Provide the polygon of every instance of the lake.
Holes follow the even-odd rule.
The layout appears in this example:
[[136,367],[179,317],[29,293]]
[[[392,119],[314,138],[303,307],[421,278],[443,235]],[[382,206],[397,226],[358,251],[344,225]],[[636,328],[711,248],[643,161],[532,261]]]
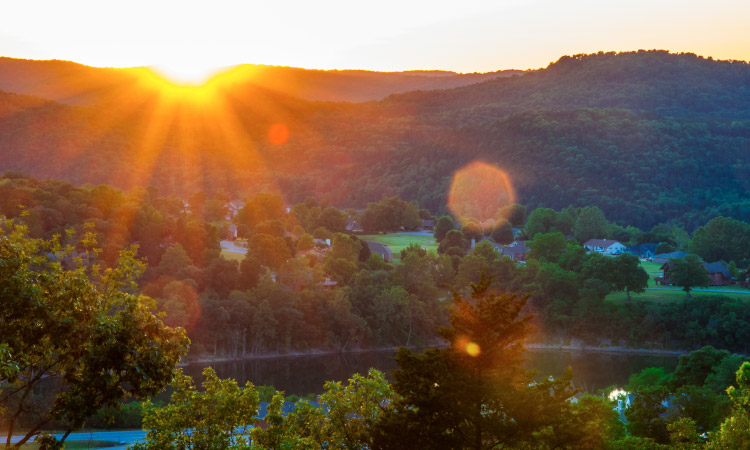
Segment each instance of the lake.
[[[201,371],[210,364],[221,378],[233,378],[243,385],[248,380],[257,385],[271,385],[289,394],[304,395],[310,393],[322,394],[324,382],[329,380],[342,381],[350,378],[353,373],[365,373],[372,367],[387,373],[396,368],[391,351],[252,359],[223,362],[189,364],[182,369],[197,381],[202,380]],[[582,351],[541,350],[531,349],[527,351],[526,368],[536,371],[538,379],[554,376],[560,376],[569,365],[573,368],[575,385],[587,392],[594,393],[598,390],[613,385],[624,386],[630,375],[648,367],[664,367],[669,374],[676,367],[678,359],[677,355],[663,355]]]

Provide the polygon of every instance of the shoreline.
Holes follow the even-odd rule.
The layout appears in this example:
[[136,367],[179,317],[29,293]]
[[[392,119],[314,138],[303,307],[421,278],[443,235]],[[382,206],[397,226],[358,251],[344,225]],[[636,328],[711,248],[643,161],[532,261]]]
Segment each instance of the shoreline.
[[[381,347],[374,348],[340,351],[333,350],[327,351],[294,352],[281,354],[277,353],[268,353],[239,356],[207,356],[203,355],[180,362],[179,367],[183,367],[194,364],[221,363],[238,361],[261,360],[295,358],[326,356],[341,354],[346,355],[387,352],[394,352],[402,347]],[[555,350],[568,352],[587,353],[608,353],[642,355],[653,355],[676,356],[687,354],[691,350],[683,350],[636,348],[616,346],[597,346],[533,343],[525,345],[525,351]],[[406,347],[412,350],[417,350],[426,348],[441,347],[437,345],[432,347]]]

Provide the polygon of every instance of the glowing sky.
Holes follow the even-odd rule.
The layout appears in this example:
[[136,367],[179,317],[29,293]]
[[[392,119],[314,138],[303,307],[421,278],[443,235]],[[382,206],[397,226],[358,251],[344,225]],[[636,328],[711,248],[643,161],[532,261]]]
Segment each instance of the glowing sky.
[[89,65],[120,67],[156,65],[189,75],[220,66],[250,63],[329,69],[360,68],[374,70],[442,69],[466,72],[543,67],[565,54],[661,48],[677,52],[686,51],[716,58],[750,60],[750,0],[689,1],[635,0],[614,2],[605,0],[503,0],[485,1],[399,0],[235,1],[91,0],[3,1],[0,31],[0,55],[20,58],[71,60]]

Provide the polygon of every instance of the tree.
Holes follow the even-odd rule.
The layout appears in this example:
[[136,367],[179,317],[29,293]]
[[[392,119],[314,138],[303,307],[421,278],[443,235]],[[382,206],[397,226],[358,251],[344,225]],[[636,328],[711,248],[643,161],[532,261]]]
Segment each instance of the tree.
[[291,251],[283,238],[271,236],[266,234],[259,233],[252,236],[250,241],[248,255],[252,255],[259,263],[273,269],[277,269],[291,257]]
[[170,403],[164,406],[158,406],[148,401],[144,406],[143,428],[148,431],[144,442],[129,446],[130,450],[234,449],[251,443],[245,431],[246,426],[254,423],[259,408],[259,395],[249,381],[243,389],[233,380],[220,380],[211,367],[204,369],[203,390],[197,390],[190,377],[180,374],[173,383],[174,389]]
[[670,281],[675,285],[683,287],[688,297],[690,297],[690,290],[695,286],[704,287],[709,285],[710,279],[707,272],[703,266],[702,262],[694,255],[688,255],[681,259],[669,259],[672,266],[670,273]]
[[520,315],[527,298],[514,295],[497,295],[488,291],[490,280],[485,278],[478,285],[472,285],[472,297],[466,300],[454,292],[455,308],[451,318],[451,327],[442,330],[441,335],[450,346],[446,348],[434,348],[419,354],[401,348],[396,357],[399,368],[393,372],[393,389],[397,396],[380,415],[373,429],[372,449],[481,449],[505,447],[540,448],[585,448],[583,440],[592,438],[581,431],[590,417],[586,418],[567,401],[575,392],[570,382],[570,371],[559,379],[531,385],[530,375],[521,368],[522,342],[530,331],[529,318]]
[[681,355],[677,366],[669,378],[669,385],[671,389],[675,390],[680,387],[688,385],[703,386],[707,380],[716,370],[724,359],[730,356],[729,351],[716,349],[712,346],[705,346],[698,350],[695,350],[685,355]]
[[550,233],[540,233],[536,234],[532,241],[527,243],[530,249],[528,256],[528,258],[541,259],[552,262],[557,261],[566,248],[566,241],[564,235],[559,232],[552,232]]
[[455,224],[453,220],[450,216],[441,216],[435,224],[433,231],[434,236],[437,242],[441,242],[448,232],[455,229]]
[[704,226],[698,228],[695,232],[689,247],[692,251],[708,262],[721,261],[740,261],[750,258],[750,224],[730,218],[722,217],[715,217]]
[[501,209],[500,217],[505,219],[515,227],[519,227],[523,226],[526,221],[527,210],[526,206],[514,203],[505,207]]
[[491,233],[491,236],[494,241],[499,244],[509,244],[513,242],[514,238],[514,234],[511,223],[507,220],[501,219],[496,224]]
[[668,395],[667,389],[662,386],[652,386],[648,387],[644,387],[634,392],[634,400],[630,407],[625,410],[625,415],[628,422],[627,428],[629,432],[635,436],[650,438],[660,443],[667,443],[669,439],[666,426],[667,424],[666,419],[661,416],[667,409],[661,403]]
[[637,256],[627,253],[623,253],[612,260],[610,266],[611,271],[607,280],[611,282],[614,290],[620,291],[624,289],[626,291],[628,302],[631,299],[630,292],[644,293],[648,283],[649,276],[640,264],[640,260]]
[[603,212],[597,206],[590,206],[581,209],[575,222],[575,238],[582,244],[590,239],[595,238],[604,238],[607,226],[607,221]]
[[744,362],[740,367],[736,373],[736,379],[737,387],[732,386],[727,389],[727,393],[733,404],[732,414],[723,422],[719,430],[712,438],[710,442],[710,448],[717,449],[733,449],[748,448],[750,445],[750,362]]
[[[147,299],[130,293],[135,287],[134,279],[146,266],[134,257],[135,248],[122,252],[116,266],[105,269],[97,265],[86,266],[83,261],[95,255],[93,236],[88,233],[80,245],[87,250],[82,256],[74,257],[71,247],[61,247],[56,240],[47,241],[28,239],[25,228],[7,220],[0,224],[0,289],[3,293],[3,306],[0,310],[0,347],[12,359],[11,372],[0,363],[0,402],[6,409],[8,429],[8,447],[18,419],[27,411],[33,419],[24,437],[14,446],[19,447],[53,419],[65,425],[66,431],[61,440],[65,440],[70,432],[83,426],[85,418],[103,407],[118,406],[126,396],[141,397],[157,394],[172,380],[178,360],[186,353],[189,342],[183,330],[168,328],[150,311]],[[32,404],[33,393],[44,383],[57,382],[60,390],[45,405]]]

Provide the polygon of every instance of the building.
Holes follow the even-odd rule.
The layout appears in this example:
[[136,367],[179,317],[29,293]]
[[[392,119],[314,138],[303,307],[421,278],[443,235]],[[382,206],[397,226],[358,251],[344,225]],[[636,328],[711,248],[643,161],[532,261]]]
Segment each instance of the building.
[[666,253],[654,255],[653,261],[659,263],[667,263],[671,259],[681,259],[685,257],[688,253],[680,251],[674,251],[676,252]]
[[381,243],[370,241],[364,241],[366,242],[371,253],[375,253],[381,256],[385,262],[393,262],[393,254],[391,249],[386,245]]
[[602,253],[608,255],[616,255],[621,253],[625,251],[627,247],[618,241],[614,240],[604,239],[590,239],[583,245],[587,250]]
[[628,247],[626,251],[629,253],[644,259],[654,258],[655,254],[655,250],[658,244],[654,243],[644,243]]

